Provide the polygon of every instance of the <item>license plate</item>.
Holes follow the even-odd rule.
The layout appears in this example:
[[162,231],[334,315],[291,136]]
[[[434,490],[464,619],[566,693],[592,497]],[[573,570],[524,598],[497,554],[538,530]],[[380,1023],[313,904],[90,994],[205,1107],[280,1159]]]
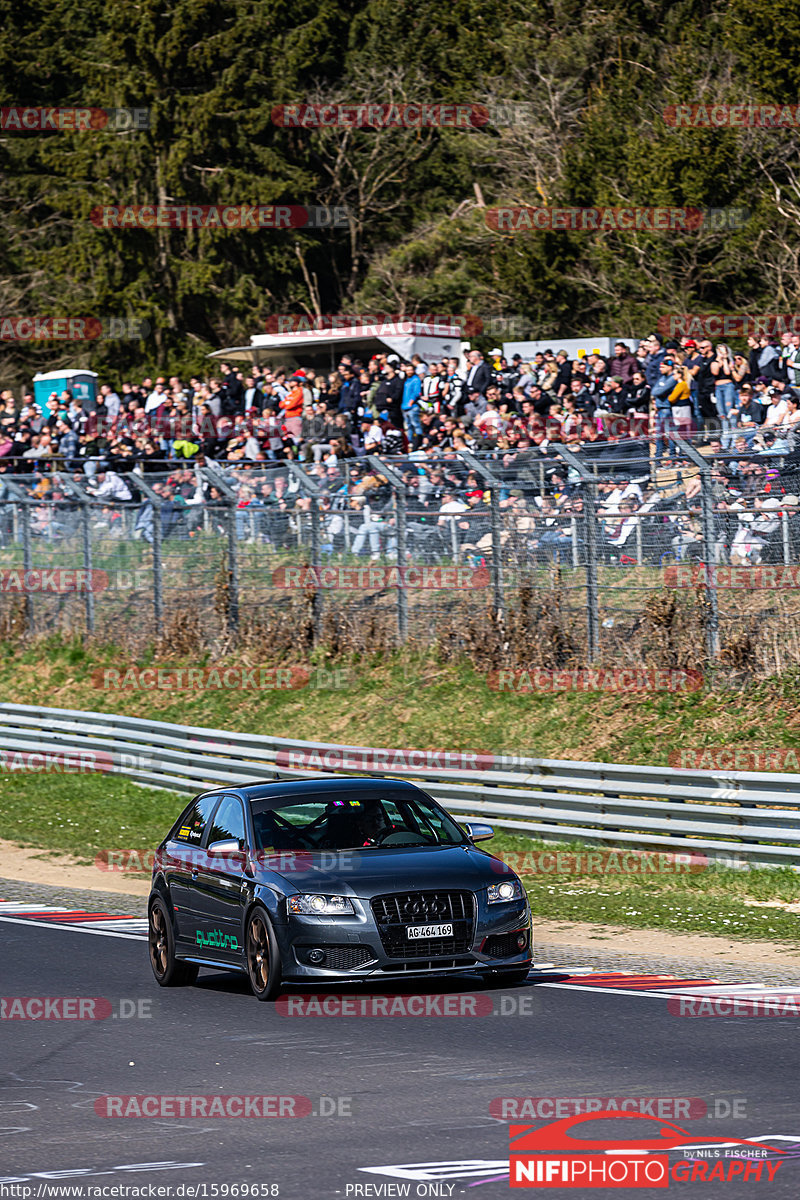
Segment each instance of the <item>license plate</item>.
[[452,923],[444,924],[424,925],[407,927],[407,935],[409,939],[425,939],[441,937],[453,937],[453,927]]

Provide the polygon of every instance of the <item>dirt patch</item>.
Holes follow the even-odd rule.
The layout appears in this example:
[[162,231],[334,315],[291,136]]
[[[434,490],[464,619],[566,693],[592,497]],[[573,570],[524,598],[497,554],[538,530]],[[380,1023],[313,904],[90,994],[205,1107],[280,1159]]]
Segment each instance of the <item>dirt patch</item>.
[[25,848],[7,841],[0,840],[0,878],[53,886],[76,888],[86,891],[126,894],[134,896],[148,896],[150,889],[150,875],[140,873],[127,875],[100,869],[93,865],[82,864],[72,857],[35,848]]
[[741,964],[767,968],[777,966],[800,969],[800,938],[797,945],[770,941],[741,941],[710,935],[689,934],[574,922],[534,920],[535,958],[539,961],[549,945],[578,950],[604,950],[657,957],[681,958],[692,971],[692,962],[698,963],[697,971],[707,975],[715,963],[729,967]]

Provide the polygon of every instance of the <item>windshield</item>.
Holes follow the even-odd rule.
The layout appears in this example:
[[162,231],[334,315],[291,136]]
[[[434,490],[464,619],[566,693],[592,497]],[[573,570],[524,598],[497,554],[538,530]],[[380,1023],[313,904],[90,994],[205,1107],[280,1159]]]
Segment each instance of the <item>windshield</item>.
[[412,795],[370,796],[336,793],[330,800],[320,795],[277,808],[268,808],[256,801],[253,805],[253,820],[258,849],[268,851],[305,850],[347,850],[375,846],[431,846],[464,844],[466,839],[458,825],[437,805],[422,793]]

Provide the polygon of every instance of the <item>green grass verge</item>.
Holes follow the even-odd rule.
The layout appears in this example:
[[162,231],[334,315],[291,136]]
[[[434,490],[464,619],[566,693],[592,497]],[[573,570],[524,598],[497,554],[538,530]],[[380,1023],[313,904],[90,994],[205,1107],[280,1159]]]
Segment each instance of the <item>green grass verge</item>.
[[[596,923],[662,930],[673,932],[713,934],[734,939],[760,939],[797,942],[800,932],[797,915],[774,907],[765,908],[748,905],[745,901],[793,902],[800,899],[800,874],[789,868],[738,870],[712,865],[697,873],[656,874],[528,873],[521,869],[534,914],[541,919]],[[548,859],[552,863],[554,847],[541,842],[498,834],[486,847],[500,857],[523,854],[526,860],[537,861],[538,851],[549,851]],[[594,847],[561,844],[558,848],[572,852],[598,850]],[[517,869],[519,858],[509,863]]]
[[175,793],[141,787],[117,775],[4,774],[0,775],[0,810],[2,814],[2,837],[20,845],[71,856],[83,863],[92,863],[100,851],[108,849],[152,849],[165,835],[188,798]]
[[92,676],[104,666],[123,671],[131,666],[163,665],[166,669],[263,665],[244,654],[215,661],[207,654],[155,663],[151,650],[135,661],[114,646],[87,646],[53,637],[22,650],[0,645],[0,698],[12,702],[110,712],[274,736],[375,746],[462,749],[580,760],[668,765],[671,753],[701,747],[797,748],[800,741],[800,671],[789,672],[743,690],[619,694],[610,692],[527,694],[491,691],[485,674],[464,663],[442,662],[424,652],[320,662],[322,682],[332,685],[295,691],[177,691],[170,686],[154,691],[109,691],[98,687]]

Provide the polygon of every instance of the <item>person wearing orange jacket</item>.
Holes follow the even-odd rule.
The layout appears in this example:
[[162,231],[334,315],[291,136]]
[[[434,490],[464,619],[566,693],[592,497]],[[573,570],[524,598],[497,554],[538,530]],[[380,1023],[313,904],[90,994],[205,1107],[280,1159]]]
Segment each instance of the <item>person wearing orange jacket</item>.
[[279,406],[283,419],[283,423],[295,442],[299,442],[302,431],[302,414],[304,402],[303,383],[305,379],[296,373],[289,381],[291,386],[286,396],[279,400]]

